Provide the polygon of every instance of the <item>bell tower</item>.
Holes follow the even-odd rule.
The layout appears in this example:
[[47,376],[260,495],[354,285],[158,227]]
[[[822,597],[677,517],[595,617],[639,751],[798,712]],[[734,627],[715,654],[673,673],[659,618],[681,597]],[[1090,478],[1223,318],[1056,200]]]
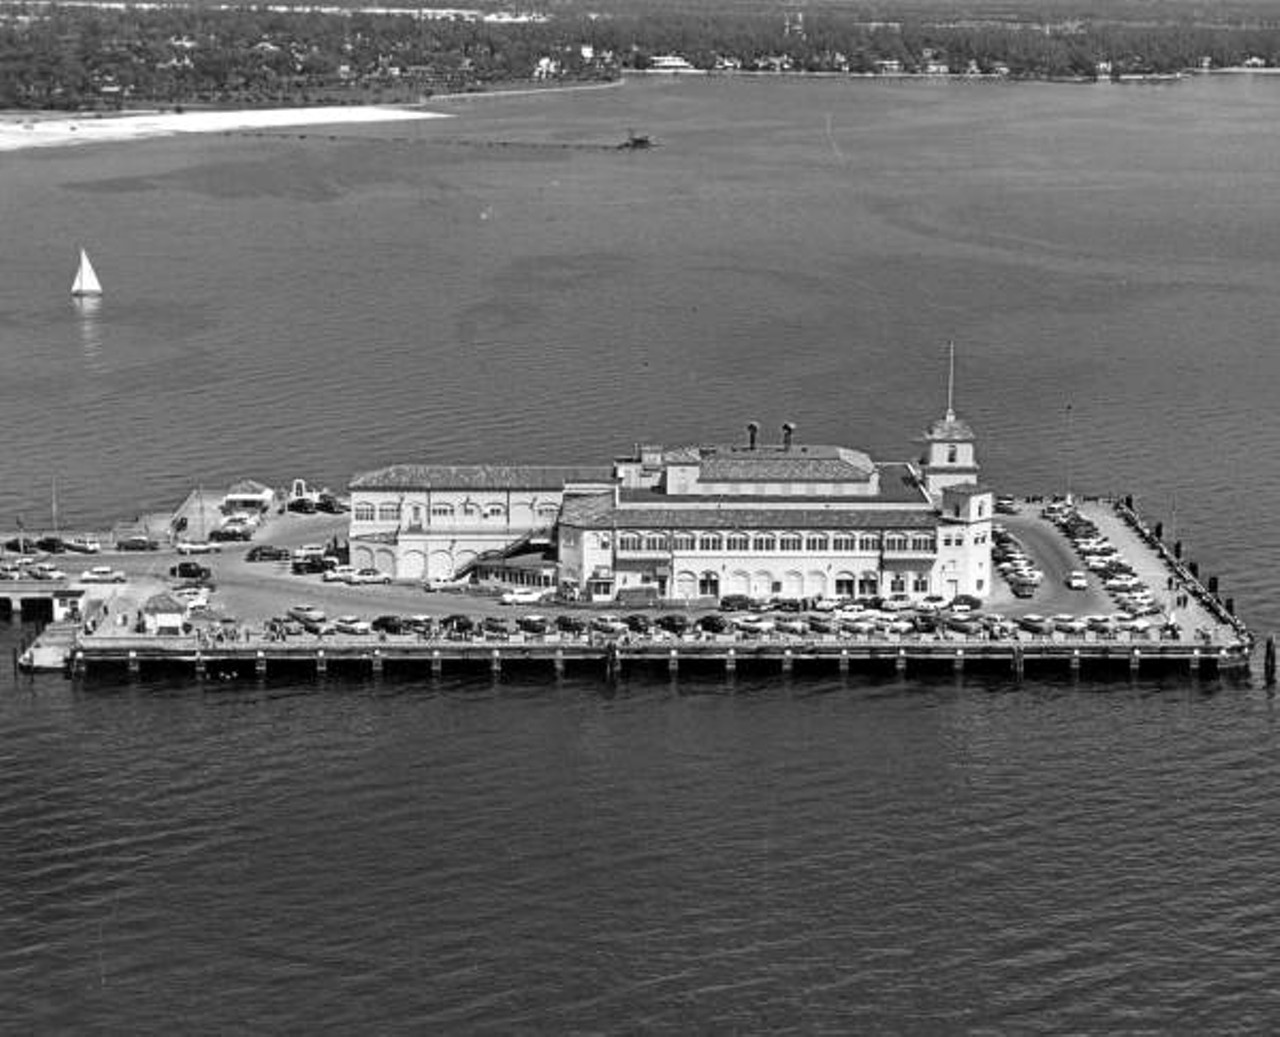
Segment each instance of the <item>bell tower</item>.
[[947,406],[944,418],[933,423],[925,437],[926,451],[921,463],[926,492],[936,500],[946,487],[977,483],[979,470],[975,449],[975,436],[968,423],[956,416],[954,409],[954,389],[955,357],[954,342],[949,342],[947,397]]

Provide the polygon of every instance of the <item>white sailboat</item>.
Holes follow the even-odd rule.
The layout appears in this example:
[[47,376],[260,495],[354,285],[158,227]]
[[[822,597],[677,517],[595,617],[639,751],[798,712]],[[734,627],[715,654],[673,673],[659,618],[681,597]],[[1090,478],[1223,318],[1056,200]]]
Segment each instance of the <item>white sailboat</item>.
[[72,295],[77,297],[98,296],[102,294],[102,288],[86,251],[82,248],[80,252],[80,262],[71,291]]

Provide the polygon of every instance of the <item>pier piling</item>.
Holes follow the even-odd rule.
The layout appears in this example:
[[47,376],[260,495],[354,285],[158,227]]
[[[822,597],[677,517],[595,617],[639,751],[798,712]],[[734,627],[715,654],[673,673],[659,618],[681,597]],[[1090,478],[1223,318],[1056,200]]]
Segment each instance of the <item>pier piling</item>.
[[315,655],[315,665],[317,677],[324,677],[327,673],[327,660],[323,649],[318,649]]
[[1274,686],[1276,682],[1276,647],[1274,635],[1269,635],[1266,640],[1264,652],[1264,675],[1265,683],[1269,686]]
[[443,662],[441,653],[439,649],[433,649],[431,655],[431,674],[433,678],[439,678],[442,673]]
[[668,662],[668,671],[671,676],[677,675],[679,670],[679,654],[677,649],[673,648],[669,651]]

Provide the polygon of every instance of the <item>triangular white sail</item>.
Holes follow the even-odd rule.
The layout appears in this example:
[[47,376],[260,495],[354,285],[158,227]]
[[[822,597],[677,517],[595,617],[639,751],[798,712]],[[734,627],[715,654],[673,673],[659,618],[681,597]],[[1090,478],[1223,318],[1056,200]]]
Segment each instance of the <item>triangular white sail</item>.
[[102,294],[102,288],[94,269],[85,250],[80,249],[80,264],[71,290],[73,296],[94,296]]

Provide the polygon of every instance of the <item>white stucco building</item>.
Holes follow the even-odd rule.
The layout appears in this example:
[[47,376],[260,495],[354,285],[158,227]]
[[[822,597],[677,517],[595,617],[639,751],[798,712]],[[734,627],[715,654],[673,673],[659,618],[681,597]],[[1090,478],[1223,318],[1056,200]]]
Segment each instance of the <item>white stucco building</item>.
[[763,444],[753,422],[743,442],[670,447],[647,445],[605,467],[397,465],[359,476],[350,484],[352,564],[376,566],[400,579],[446,578],[469,569],[479,560],[541,547],[560,587],[595,601],[646,595],[676,603],[740,593],[759,598],[863,596],[989,595],[993,493],[979,484],[974,434],[950,409],[924,436],[925,455],[917,461],[875,461],[863,452],[843,446],[800,443],[788,423],[776,443]]

